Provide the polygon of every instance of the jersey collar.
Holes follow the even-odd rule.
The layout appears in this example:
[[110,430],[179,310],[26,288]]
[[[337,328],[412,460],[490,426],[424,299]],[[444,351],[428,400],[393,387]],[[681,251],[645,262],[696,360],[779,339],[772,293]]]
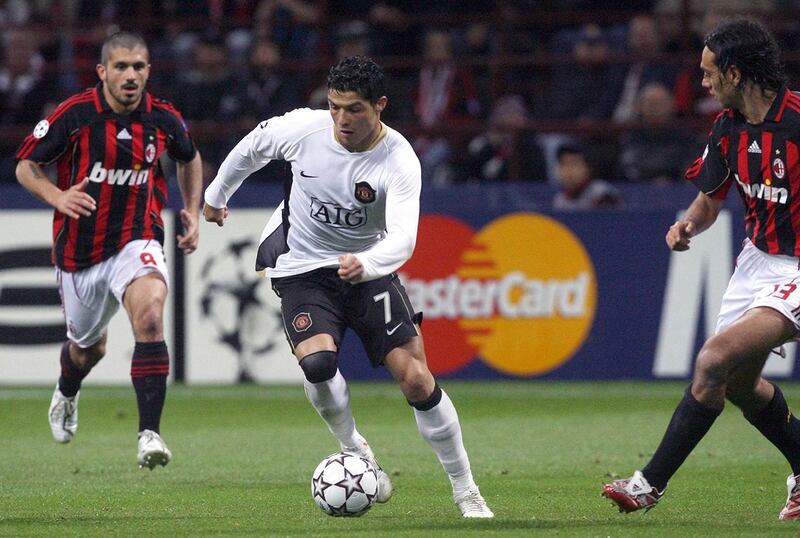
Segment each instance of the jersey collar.
[[[103,82],[98,82],[94,89],[94,98],[96,109],[98,113],[107,112],[114,114],[115,113],[108,103],[104,95],[102,87]],[[145,91],[141,100],[134,112],[144,113],[152,111],[152,98],[149,92]]]
[[765,121],[780,122],[791,93],[786,86],[782,86],[778,91],[775,99],[769,109],[765,118]]

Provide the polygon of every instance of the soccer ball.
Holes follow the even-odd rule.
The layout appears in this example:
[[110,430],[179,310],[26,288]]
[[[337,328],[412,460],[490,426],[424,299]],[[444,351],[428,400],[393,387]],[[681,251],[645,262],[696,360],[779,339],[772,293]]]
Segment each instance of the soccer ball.
[[327,514],[333,516],[357,517],[367,512],[374,504],[378,489],[378,481],[376,471],[370,462],[354,454],[342,453],[335,453],[322,460],[313,473],[311,483],[311,490],[312,496],[317,505]]

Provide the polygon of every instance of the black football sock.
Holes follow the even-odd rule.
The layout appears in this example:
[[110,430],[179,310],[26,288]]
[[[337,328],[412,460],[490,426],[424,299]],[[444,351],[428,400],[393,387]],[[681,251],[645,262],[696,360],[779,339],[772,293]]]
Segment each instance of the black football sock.
[[788,461],[791,466],[793,475],[800,475],[800,422],[790,411],[782,393],[778,386],[773,385],[775,390],[774,396],[764,409],[752,416],[744,414],[745,418],[754,426],[771,442],[778,448]]
[[708,431],[722,410],[709,407],[697,401],[691,393],[691,384],[686,390],[684,396],[675,411],[659,446],[648,464],[641,471],[651,486],[662,493],[669,480]]
[[61,347],[60,358],[61,374],[58,381],[58,386],[60,391],[65,397],[74,397],[80,389],[82,381],[90,372],[92,368],[84,369],[79,368],[72,360],[69,354],[69,342],[67,342]]
[[148,429],[159,433],[160,421],[166,394],[166,382],[169,371],[169,356],[166,344],[163,340],[158,342],[136,342],[131,367],[131,378],[136,393],[139,412],[139,432]]

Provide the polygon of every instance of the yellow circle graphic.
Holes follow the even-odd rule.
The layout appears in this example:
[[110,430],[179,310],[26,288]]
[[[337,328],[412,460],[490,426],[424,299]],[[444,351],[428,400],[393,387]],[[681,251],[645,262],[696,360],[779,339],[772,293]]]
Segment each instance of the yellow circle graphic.
[[592,325],[597,303],[596,279],[593,264],[581,241],[566,227],[554,219],[538,214],[509,214],[491,223],[476,234],[470,247],[463,252],[458,274],[462,287],[460,297],[462,316],[459,325],[484,360],[497,370],[514,375],[539,375],[551,371],[570,359],[583,343]]

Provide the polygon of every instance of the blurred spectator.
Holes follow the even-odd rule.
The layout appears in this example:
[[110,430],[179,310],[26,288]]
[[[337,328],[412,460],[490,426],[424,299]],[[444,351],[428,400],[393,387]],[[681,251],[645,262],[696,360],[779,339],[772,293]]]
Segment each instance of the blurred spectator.
[[638,102],[638,119],[644,126],[627,132],[621,136],[620,144],[619,167],[624,178],[630,181],[666,182],[679,180],[698,149],[698,139],[683,129],[669,127],[675,119],[674,97],[667,87],[657,82],[652,82],[643,88]]
[[523,97],[516,95],[506,95],[499,98],[493,106],[489,119],[487,132],[471,139],[468,145],[461,173],[453,180],[472,182],[543,181],[547,178],[544,158],[533,134],[525,129],[529,116]]
[[237,116],[243,119],[242,123],[250,129],[258,122],[287,112],[305,104],[304,93],[296,82],[296,78],[279,71],[281,60],[281,54],[276,44],[266,39],[260,39],[255,43],[250,51],[246,77],[237,85],[243,89],[243,93],[234,110]]
[[0,3],[0,28],[13,27],[18,27],[28,23],[32,15],[32,6],[30,1],[22,0],[7,0]]
[[9,31],[3,44],[3,62],[0,68],[0,122],[7,124],[31,124],[43,117],[43,109],[48,102],[56,99],[58,88],[53,87],[44,80],[43,73],[45,61],[39,51],[35,33],[28,29],[19,28]]
[[[132,3],[139,11],[139,15],[144,15],[145,11],[154,16],[178,20],[188,17],[201,17],[208,21],[209,25],[218,26],[225,24],[246,24],[252,18],[255,2],[251,0],[154,0],[147,2],[129,2],[125,0],[113,0],[118,9],[132,9],[126,5]],[[89,0],[89,3],[96,3],[96,0]]]
[[[370,56],[369,26],[362,20],[353,20],[337,26],[334,32],[334,57],[337,62],[347,57],[358,56]],[[327,83],[324,81],[311,92],[308,101],[308,107],[315,109],[328,108],[327,97]],[[389,85],[393,91],[397,91],[396,84]],[[394,99],[390,110],[397,109]]]
[[220,121],[230,120],[237,112],[235,99],[229,91],[235,87],[235,81],[226,61],[226,49],[222,37],[214,31],[211,31],[193,45],[193,65],[178,76],[178,87],[174,89],[173,101],[186,119],[212,119]]
[[226,129],[241,110],[237,94],[231,91],[238,86],[226,60],[226,49],[222,37],[212,30],[195,42],[193,50],[193,62],[190,68],[183,71],[178,74],[176,87],[171,91],[171,99],[186,120],[202,120],[220,122],[219,128],[215,129],[217,134],[212,141],[203,142],[202,130],[196,128],[197,145],[204,158],[210,162],[221,162],[228,150],[228,136],[232,136],[236,133],[228,133]]
[[[467,58],[471,60],[482,60],[469,65],[482,111],[487,110],[491,107],[491,96],[505,93],[503,82],[493,80],[493,69],[488,61],[500,49],[496,37],[496,32],[490,25],[488,21],[471,22],[457,32],[457,56]],[[527,76],[531,70],[530,66],[526,66]],[[516,92],[522,94],[526,92]]]
[[[709,94],[708,90],[702,86],[702,73],[698,65],[694,64],[683,68],[678,75],[675,88],[676,112],[680,115],[693,115],[707,117],[711,122],[722,108],[719,102]],[[692,50],[702,50],[704,37],[719,25],[725,18],[721,12],[713,10],[707,10],[703,16],[700,24],[693,28],[692,39]]]
[[316,51],[318,36],[316,28],[320,22],[322,14],[316,2],[300,0],[261,0],[256,8],[253,22],[254,40],[265,38],[269,39],[277,44],[286,56],[294,58],[306,58],[312,56]]
[[[421,127],[433,130],[455,120],[478,117],[481,109],[472,74],[458,65],[454,59],[451,36],[448,32],[440,30],[429,30],[425,35],[423,64],[420,70],[415,93],[415,115]],[[452,150],[451,142],[442,136],[434,134],[417,137],[413,144],[421,162],[423,181],[432,180],[439,183],[450,181],[452,175],[448,165]]]
[[614,121],[621,123],[632,121],[636,117],[637,107],[642,89],[650,83],[657,82],[670,89],[674,88],[679,65],[664,63],[663,59],[659,57],[663,52],[660,30],[656,22],[656,18],[648,13],[634,17],[629,23],[627,37],[627,52],[633,59],[624,76],[621,94],[613,114]]
[[369,27],[366,22],[359,20],[355,20],[341,24],[336,28],[334,33],[335,45],[335,61],[337,62],[347,57],[360,56],[370,56],[371,52]]
[[565,145],[558,149],[557,154],[558,165],[557,170],[561,189],[555,196],[553,200],[553,210],[582,210],[604,208],[614,208],[622,206],[622,200],[617,189],[607,182],[599,179],[592,179],[592,172],[584,151],[579,146]]
[[372,53],[377,56],[413,56],[420,53],[419,38],[420,29],[418,24],[414,24],[415,20],[423,20],[427,17],[450,16],[456,13],[460,16],[472,16],[477,18],[491,14],[494,2],[490,0],[472,0],[468,3],[461,0],[394,0],[390,2],[367,0],[349,0],[338,4],[328,12],[333,16],[364,20],[370,25],[370,38]]
[[334,14],[343,15],[352,19],[364,19],[369,27],[370,47],[371,53],[379,56],[388,55],[415,55],[419,53],[419,40],[418,35],[419,29],[414,27],[409,21],[403,6],[394,5],[403,2],[395,2],[389,3],[380,1],[376,2],[369,0],[350,0],[336,6]]
[[552,86],[550,115],[559,119],[572,119],[595,120],[610,119],[620,94],[622,74],[619,66],[608,63],[610,52],[608,43],[602,29],[597,24],[587,24],[580,31],[572,44],[571,54],[574,62],[557,66],[554,70]]

